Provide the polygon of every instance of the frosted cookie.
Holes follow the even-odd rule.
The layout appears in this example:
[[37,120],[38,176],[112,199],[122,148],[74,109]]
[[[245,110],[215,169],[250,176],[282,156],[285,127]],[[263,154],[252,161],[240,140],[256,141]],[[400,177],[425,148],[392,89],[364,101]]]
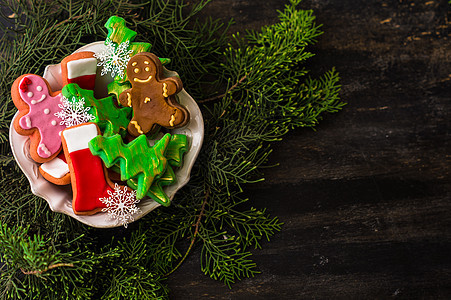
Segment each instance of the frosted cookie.
[[90,90],[94,90],[96,77],[97,65],[97,60],[94,56],[94,52],[86,51],[78,52],[68,56],[62,60],[61,65],[63,83],[63,87],[64,86],[70,83],[76,83],[80,88]]
[[[70,171],[73,196],[72,201],[72,207],[75,214],[84,215],[91,215],[101,211],[107,208],[107,202],[102,199],[110,199],[110,196],[114,196],[115,190],[115,186],[106,175],[107,173],[102,161],[99,157],[92,155],[88,147],[89,141],[99,135],[100,131],[98,127],[95,123],[86,123],[70,127],[64,130],[61,135],[65,157]],[[124,191],[135,199],[135,193],[127,187],[123,187]]]
[[39,171],[44,178],[50,182],[59,185],[66,185],[71,183],[70,174],[68,165],[66,162],[65,155],[61,152],[58,156],[51,160],[42,164],[39,168]]
[[21,135],[29,136],[30,140],[30,157],[37,162],[42,163],[52,159],[62,150],[60,133],[66,126],[61,125],[59,119],[54,115],[61,110],[60,106],[61,102],[61,91],[53,92],[45,79],[37,75],[31,74],[25,74],[16,79],[12,87],[11,91],[13,102],[19,111],[19,115],[14,121],[13,126],[17,133]]
[[127,130],[134,137],[154,131],[158,125],[170,129],[181,127],[185,125],[189,120],[189,112],[175,100],[175,95],[182,90],[182,82],[178,76],[166,77],[163,76],[163,67],[157,56],[151,53],[143,52],[137,54],[130,59],[127,66],[127,75],[132,87],[122,92],[119,96],[119,102],[126,107],[132,107],[133,111],[133,117],[128,125]]

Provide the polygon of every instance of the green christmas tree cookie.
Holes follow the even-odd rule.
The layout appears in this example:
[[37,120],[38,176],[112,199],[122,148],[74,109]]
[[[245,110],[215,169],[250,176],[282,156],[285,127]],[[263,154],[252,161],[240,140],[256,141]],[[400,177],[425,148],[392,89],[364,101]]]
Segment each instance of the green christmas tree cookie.
[[[170,205],[170,199],[164,191],[164,187],[174,184],[177,181],[172,166],[179,167],[183,164],[183,155],[187,150],[187,139],[186,135],[178,134],[172,135],[166,151],[165,155],[168,161],[168,165],[166,170],[164,174],[159,178],[155,180],[148,192],[147,195],[148,196],[157,202],[165,206]],[[126,182],[132,189],[137,189],[137,182],[135,179],[131,179]]]
[[98,136],[93,139],[88,143],[92,154],[100,157],[108,168],[119,162],[120,167],[121,180],[128,180],[132,178],[137,178],[137,198],[142,199],[148,192],[154,180],[160,178],[165,172],[168,164],[165,153],[170,140],[170,134],[166,134],[152,147],[149,146],[146,136],[142,135],[125,145],[122,140],[120,135],[115,135],[110,137]]
[[[138,137],[139,141],[135,140],[125,146],[120,138],[115,137],[103,138],[98,137],[90,141],[90,148],[92,153],[102,158],[106,166],[121,174],[121,180],[127,180],[128,185],[135,190],[142,189],[141,186],[145,179],[140,183],[140,177],[135,177],[130,174],[138,173],[135,171],[130,171],[130,166],[128,166],[126,160],[130,160],[132,164],[143,157],[143,155],[154,155],[147,151],[148,144],[144,142],[144,135]],[[164,187],[176,183],[176,178],[172,166],[178,167],[182,165],[183,154],[187,151],[187,139],[186,135],[177,134],[173,135],[166,134],[162,140],[170,136],[169,142],[163,152],[157,151],[157,155],[164,155],[167,161],[166,168],[161,174],[162,167],[157,171],[146,194],[148,196],[157,202],[165,206],[170,205],[170,200],[164,191]],[[142,149],[143,153],[132,153],[138,149]],[[120,155],[121,151],[123,159],[117,159]],[[143,147],[136,147],[135,142]],[[160,139],[154,147],[161,143]],[[146,170],[146,164],[141,163]],[[129,150],[121,149],[125,147]],[[115,153],[106,153],[111,151]],[[151,176],[146,177],[151,179]],[[149,169],[151,168],[149,163]]]
[[75,108],[82,106],[85,108],[87,113],[93,116],[89,121],[96,123],[106,137],[119,133],[126,133],[126,129],[130,120],[132,109],[127,107],[125,108],[118,108],[113,102],[112,96],[100,99],[96,99],[92,90],[87,90],[80,88],[75,82],[64,86],[62,90],[62,94],[71,104]]
[[[166,193],[163,191],[164,186],[168,186],[176,183],[176,177],[174,172],[171,166],[167,164],[167,168],[164,174],[159,178],[155,180],[147,193],[147,197],[148,196],[157,202],[164,206],[170,206],[170,200]],[[128,186],[136,190],[138,187],[138,183],[136,179],[133,178],[127,181]]]
[[[148,52],[151,47],[151,43],[141,42],[133,42],[137,34],[136,32],[128,28],[124,19],[116,16],[112,16],[108,20],[105,25],[108,31],[108,34],[105,42],[106,48],[103,52],[97,53],[95,56],[99,61],[98,65],[103,67],[101,74],[111,73],[114,79],[114,81],[108,85],[108,92],[117,96],[124,90],[130,88],[129,82],[125,71],[128,60],[134,55],[141,52]],[[163,65],[169,63],[171,59],[165,58],[159,58]]]

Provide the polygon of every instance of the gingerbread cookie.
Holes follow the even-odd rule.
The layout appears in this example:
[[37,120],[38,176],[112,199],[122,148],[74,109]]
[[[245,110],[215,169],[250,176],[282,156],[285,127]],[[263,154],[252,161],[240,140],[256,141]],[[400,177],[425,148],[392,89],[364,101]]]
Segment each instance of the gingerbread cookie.
[[94,90],[96,77],[97,65],[97,60],[94,56],[94,52],[85,51],[75,53],[64,58],[61,63],[61,69],[62,73],[63,85],[64,86],[71,83],[75,83],[83,89]]
[[135,137],[155,130],[159,125],[169,129],[181,127],[185,125],[189,120],[189,112],[176,101],[175,96],[182,88],[182,81],[176,76],[164,78],[163,73],[163,67],[157,56],[151,53],[143,52],[137,54],[130,59],[127,66],[127,75],[132,87],[122,92],[119,96],[119,102],[124,106],[133,108],[133,117],[128,125],[127,129],[130,134]]
[[13,102],[19,111],[19,115],[14,121],[13,126],[17,133],[30,137],[30,152],[31,158],[37,162],[42,163],[52,159],[61,151],[61,139],[59,134],[65,128],[54,114],[62,109],[58,106],[61,102],[61,91],[53,92],[45,79],[37,75],[31,74],[25,74],[16,79],[12,87],[11,91]]

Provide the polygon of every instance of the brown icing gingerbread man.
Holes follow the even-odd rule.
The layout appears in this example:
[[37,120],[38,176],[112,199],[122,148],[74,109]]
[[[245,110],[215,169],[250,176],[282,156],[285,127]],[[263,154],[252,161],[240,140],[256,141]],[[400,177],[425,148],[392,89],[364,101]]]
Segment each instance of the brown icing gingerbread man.
[[133,108],[133,117],[130,122],[127,129],[130,134],[135,137],[153,131],[159,125],[169,129],[181,127],[185,125],[189,120],[189,112],[176,101],[175,96],[182,88],[182,83],[179,77],[174,76],[165,78],[163,75],[163,67],[158,57],[152,53],[142,52],[133,56],[129,61],[127,67],[127,75],[133,87],[122,92],[119,96],[119,102],[124,106],[128,106]]

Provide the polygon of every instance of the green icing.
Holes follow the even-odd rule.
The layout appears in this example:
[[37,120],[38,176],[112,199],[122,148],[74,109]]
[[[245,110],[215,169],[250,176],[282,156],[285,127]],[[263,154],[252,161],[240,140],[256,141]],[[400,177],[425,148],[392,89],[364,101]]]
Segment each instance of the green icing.
[[119,96],[123,91],[124,91],[130,88],[131,88],[131,86],[130,82],[126,82],[122,83],[122,84],[116,81],[112,81],[114,82],[109,83],[107,87],[109,95],[110,94],[112,94],[116,96],[117,102],[120,106],[119,100],[118,102]]
[[[183,156],[187,149],[187,139],[186,135],[179,134],[175,134],[171,136],[166,148],[164,155],[167,161],[166,169],[163,174],[154,177],[152,184],[146,194],[148,196],[165,207],[170,205],[170,200],[164,191],[164,187],[176,183],[176,178],[173,167],[180,167],[183,162]],[[100,148],[98,140],[97,142],[92,141],[93,145],[90,145],[91,152],[95,155],[100,156],[108,168],[112,168],[115,172],[120,173],[123,180],[126,180],[127,175],[123,176],[124,167],[120,165],[124,163],[117,159],[112,161],[106,158],[106,156],[103,152],[94,150]],[[127,180],[127,184],[132,188],[136,190],[139,188],[139,178],[134,177]],[[111,136],[110,141],[105,143],[117,143],[121,145],[122,141]],[[104,152],[109,150],[103,148]],[[143,139],[143,135],[138,138]],[[115,146],[111,149],[119,148]],[[123,143],[122,145],[118,147],[124,147]],[[113,153],[109,156],[112,157]]]
[[169,58],[159,58],[160,62],[161,60],[162,65],[166,65],[170,63],[171,61],[171,59]]
[[[137,34],[138,33],[134,31],[128,28],[127,28],[125,20],[123,18],[116,16],[111,16],[105,24],[105,28],[107,28],[108,32],[107,38],[116,43],[119,44],[123,42],[129,41],[133,41]],[[150,49],[151,44],[148,44]]]
[[182,165],[183,161],[182,162],[183,155],[187,150],[187,136],[182,134],[176,134],[172,135],[166,152],[166,156],[170,165],[172,166],[179,167]]
[[106,137],[119,133],[126,133],[126,129],[130,120],[132,109],[128,107],[124,108],[119,108],[115,105],[112,96],[100,99],[96,99],[92,90],[87,90],[80,88],[75,82],[64,86],[62,90],[62,95],[67,98],[69,102],[77,102],[84,98],[84,107],[90,107],[88,113],[92,114],[95,118],[92,122],[96,123]]
[[146,136],[142,135],[126,145],[125,146],[120,135],[115,135],[110,137],[98,136],[92,139],[89,143],[89,147],[93,155],[99,156],[108,168],[119,162],[120,167],[121,179],[126,180],[133,178],[137,179],[137,198],[142,199],[148,192],[154,180],[160,178],[165,172],[168,164],[165,155],[166,150],[170,140],[170,134],[166,134],[152,147],[149,146]]
[[[153,183],[147,194],[151,198],[157,202],[164,206],[170,206],[170,199],[164,191],[163,187],[176,183],[176,178],[172,166],[176,167],[180,167],[182,165],[183,161],[182,162],[183,155],[187,150],[187,139],[186,135],[178,134],[173,134],[169,143],[165,155],[168,161],[168,165],[166,170],[164,174]],[[135,179],[127,180],[127,183],[131,188],[136,189],[137,188],[137,184]]]
[[[168,164],[166,171],[161,177],[154,181],[147,194],[151,198],[157,202],[164,206],[170,206],[170,200],[166,193],[164,192],[163,187],[176,183],[176,177],[172,167]],[[127,183],[130,187],[136,190],[138,186],[137,180],[133,178],[129,180],[128,179]]]

